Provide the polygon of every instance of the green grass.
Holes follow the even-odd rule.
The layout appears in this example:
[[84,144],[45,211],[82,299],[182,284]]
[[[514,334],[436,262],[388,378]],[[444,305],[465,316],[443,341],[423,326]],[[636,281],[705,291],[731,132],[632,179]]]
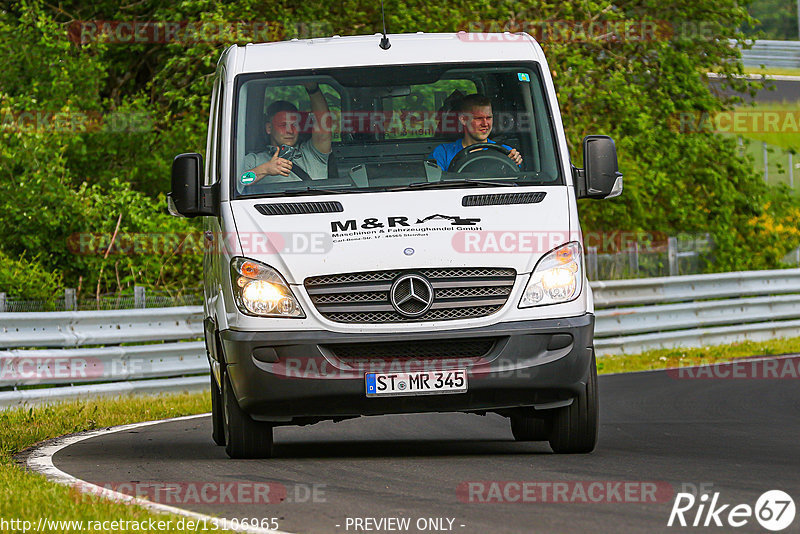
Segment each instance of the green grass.
[[597,359],[599,374],[619,373],[662,369],[727,362],[739,358],[800,353],[800,337],[794,338],[777,339],[764,342],[745,341],[740,343],[693,348],[658,349],[630,355],[616,355],[600,356]]
[[[789,162],[788,156],[786,152],[782,147],[774,145],[768,143],[767,150],[767,162],[768,174],[767,183],[771,185],[776,185],[780,183],[790,185]],[[746,154],[753,158],[755,170],[763,176],[764,166],[763,146],[761,142],[750,139],[744,142],[742,150],[744,154]],[[791,182],[795,190],[800,188],[800,150],[792,157],[792,164],[794,168]]]
[[[744,132],[736,134],[745,138],[757,141],[762,141],[767,143],[787,150],[791,149],[800,152],[800,130],[779,132],[772,131],[768,132]],[[769,103],[763,103],[752,106],[748,105],[744,105],[737,108],[738,111],[751,112],[765,112],[769,111],[792,112],[796,116],[800,115],[800,100],[795,102]]]
[[[0,519],[18,519],[36,522],[42,517],[55,520],[112,521],[172,520],[174,526],[179,517],[153,513],[137,506],[114,503],[93,495],[82,493],[75,489],[47,481],[43,476],[24,471],[13,462],[14,455],[42,441],[62,435],[118,425],[209,412],[210,405],[207,394],[138,396],[115,399],[80,401],[0,412]],[[717,363],[745,357],[800,353],[800,337],[755,343],[749,342],[700,348],[651,350],[640,354],[598,357],[597,361],[599,374],[618,373],[662,369],[692,365]],[[143,532],[135,529],[120,529],[119,532]],[[66,528],[58,532],[80,532]],[[182,532],[174,528],[169,532]]]
[[[36,524],[41,517],[53,520],[113,521],[172,520],[173,526],[180,517],[154,513],[140,507],[112,502],[93,495],[82,493],[76,489],[47,481],[43,476],[24,471],[14,463],[13,455],[44,440],[67,434],[129,423],[203,413],[211,410],[207,394],[175,395],[126,397],[112,400],[77,401],[47,406],[0,411],[0,518],[8,521],[14,519],[28,520]],[[49,532],[81,532],[76,529],[63,528]],[[114,530],[118,532],[144,532],[133,528]],[[16,532],[22,529],[4,529],[0,526],[0,531]],[[169,532],[183,532],[174,528]]]
[[[800,189],[800,128],[798,131],[770,132],[752,132],[746,131],[723,134],[742,138],[742,153],[752,157],[755,170],[763,175],[764,171],[763,143],[767,142],[767,164],[768,176],[767,183],[774,186],[779,183],[790,184],[789,160],[788,151],[793,150],[792,164],[793,168],[793,184],[795,189]],[[766,112],[770,111],[793,112],[796,118],[800,118],[800,101],[796,102],[764,103],[753,106],[743,105],[735,109],[744,112]],[[744,123],[750,124],[748,120]]]
[[746,74],[769,75],[800,76],[800,69],[796,68],[770,67],[764,67],[766,68],[745,66],[744,71]]

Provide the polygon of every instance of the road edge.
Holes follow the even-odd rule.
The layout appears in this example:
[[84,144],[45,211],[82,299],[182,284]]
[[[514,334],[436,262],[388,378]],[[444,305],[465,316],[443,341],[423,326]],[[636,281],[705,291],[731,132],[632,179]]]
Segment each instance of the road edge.
[[[206,413],[166,419],[122,425],[55,438],[44,442],[29,449],[23,453],[25,469],[41,474],[50,481],[77,489],[82,492],[92,494],[108,500],[125,504],[134,504],[158,513],[167,513],[204,521],[210,523],[214,520],[224,519],[176,507],[154,502],[101,487],[77,478],[57,468],[53,462],[53,455],[73,444],[96,437],[169,422],[183,421],[210,416],[210,413]],[[237,528],[229,527],[225,530],[258,534],[292,534],[287,532],[256,527],[242,527]]]

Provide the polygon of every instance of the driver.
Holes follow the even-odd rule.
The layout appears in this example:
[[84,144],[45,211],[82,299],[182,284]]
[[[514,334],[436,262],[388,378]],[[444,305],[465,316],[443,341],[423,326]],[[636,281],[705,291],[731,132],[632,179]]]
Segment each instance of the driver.
[[[464,137],[451,143],[444,143],[435,148],[428,159],[434,159],[442,170],[446,171],[456,154],[468,146],[478,143],[496,143],[489,138],[493,125],[493,120],[491,100],[486,96],[479,94],[472,94],[464,97],[459,106],[458,119],[464,130]],[[523,160],[521,154],[515,149],[506,145],[500,145],[511,151],[507,156],[520,166]]]
[[265,129],[270,143],[263,152],[247,154],[243,161],[244,172],[240,180],[243,185],[251,185],[266,178],[271,182],[278,182],[326,179],[328,175],[327,168],[328,158],[331,151],[331,131],[323,127],[329,107],[317,83],[308,83],[304,85],[308,93],[314,118],[311,138],[298,146],[300,114],[294,104],[284,100],[275,101],[267,108]]

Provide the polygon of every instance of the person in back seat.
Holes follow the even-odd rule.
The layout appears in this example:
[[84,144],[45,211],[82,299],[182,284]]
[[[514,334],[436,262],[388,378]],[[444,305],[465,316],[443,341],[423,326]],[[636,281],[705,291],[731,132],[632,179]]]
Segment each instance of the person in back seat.
[[282,100],[271,103],[266,112],[266,122],[265,129],[270,143],[263,152],[247,154],[243,161],[243,167],[246,171],[240,180],[243,185],[252,185],[266,178],[272,182],[327,179],[328,174],[327,167],[329,155],[331,151],[331,131],[325,127],[329,107],[317,83],[304,84],[311,103],[311,111],[314,115],[314,124],[310,140],[298,144],[300,133],[300,122],[301,116],[294,104]]
[[[434,159],[442,170],[446,171],[456,154],[466,147],[478,143],[495,143],[489,138],[493,125],[492,104],[489,98],[480,94],[472,94],[464,97],[458,107],[458,119],[464,130],[464,137],[451,143],[444,143],[435,148],[428,159]],[[518,165],[522,165],[522,155],[515,149],[506,145],[500,145],[511,151],[507,156]]]

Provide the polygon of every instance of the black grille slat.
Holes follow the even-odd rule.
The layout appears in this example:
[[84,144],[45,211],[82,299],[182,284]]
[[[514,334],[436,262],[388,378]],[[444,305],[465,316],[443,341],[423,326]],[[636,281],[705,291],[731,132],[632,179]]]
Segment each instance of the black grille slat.
[[387,297],[386,292],[367,292],[363,293],[346,293],[324,294],[315,295],[314,301],[317,305],[334,304],[357,302],[370,302],[385,301]]
[[424,359],[457,360],[484,357],[493,349],[497,340],[493,338],[473,338],[475,339],[441,341],[441,340],[407,342],[359,343],[325,345],[321,348],[329,350],[335,357],[343,361],[368,361],[374,359],[383,360],[406,359]]
[[506,301],[508,297],[496,297],[488,296],[486,297],[475,297],[467,299],[463,298],[439,299],[437,298],[431,307],[431,309],[457,308],[464,308],[482,306],[502,306]]
[[450,309],[444,310],[431,310],[419,318],[408,318],[396,312],[339,313],[327,314],[326,317],[334,322],[351,323],[396,323],[445,320],[454,320],[489,316],[497,311],[501,308],[498,306],[488,306],[486,307]]
[[323,287],[316,286],[308,287],[307,288],[309,295],[335,294],[346,292],[351,293],[361,292],[366,293],[378,291],[387,292],[391,289],[391,283],[381,283],[372,284],[368,283],[353,285],[340,284]]
[[394,311],[393,306],[388,301],[385,303],[372,303],[368,302],[364,303],[320,304],[316,304],[317,309],[324,314],[337,313],[348,313],[353,312],[357,313],[370,312],[390,312]]
[[[516,275],[516,271],[512,269],[488,268],[427,268],[412,271],[423,275],[432,282],[442,278],[463,278],[486,277],[494,279],[499,278],[513,279]],[[371,271],[360,273],[353,273],[311,277],[306,279],[304,283],[305,287],[320,285],[324,285],[378,281],[391,281],[403,271],[395,270],[390,271]]]
[[436,281],[431,281],[431,285],[436,289],[471,287],[476,287],[497,286],[502,287],[510,285],[513,285],[513,279],[503,278],[505,279],[497,279],[493,280],[489,279],[450,280]]
[[466,287],[439,289],[436,293],[437,298],[473,297],[484,296],[505,295],[509,295],[511,291],[511,287],[505,286],[490,286],[488,287]]
[[318,202],[306,202],[284,203],[261,204],[255,205],[256,210],[265,215],[282,215],[305,214],[334,213],[344,212],[343,207],[341,203],[337,201],[322,201]]
[[467,195],[462,198],[462,206],[467,207],[471,207],[497,205],[510,205],[539,203],[546,197],[546,192],[528,192],[526,193],[492,194],[472,195]]

